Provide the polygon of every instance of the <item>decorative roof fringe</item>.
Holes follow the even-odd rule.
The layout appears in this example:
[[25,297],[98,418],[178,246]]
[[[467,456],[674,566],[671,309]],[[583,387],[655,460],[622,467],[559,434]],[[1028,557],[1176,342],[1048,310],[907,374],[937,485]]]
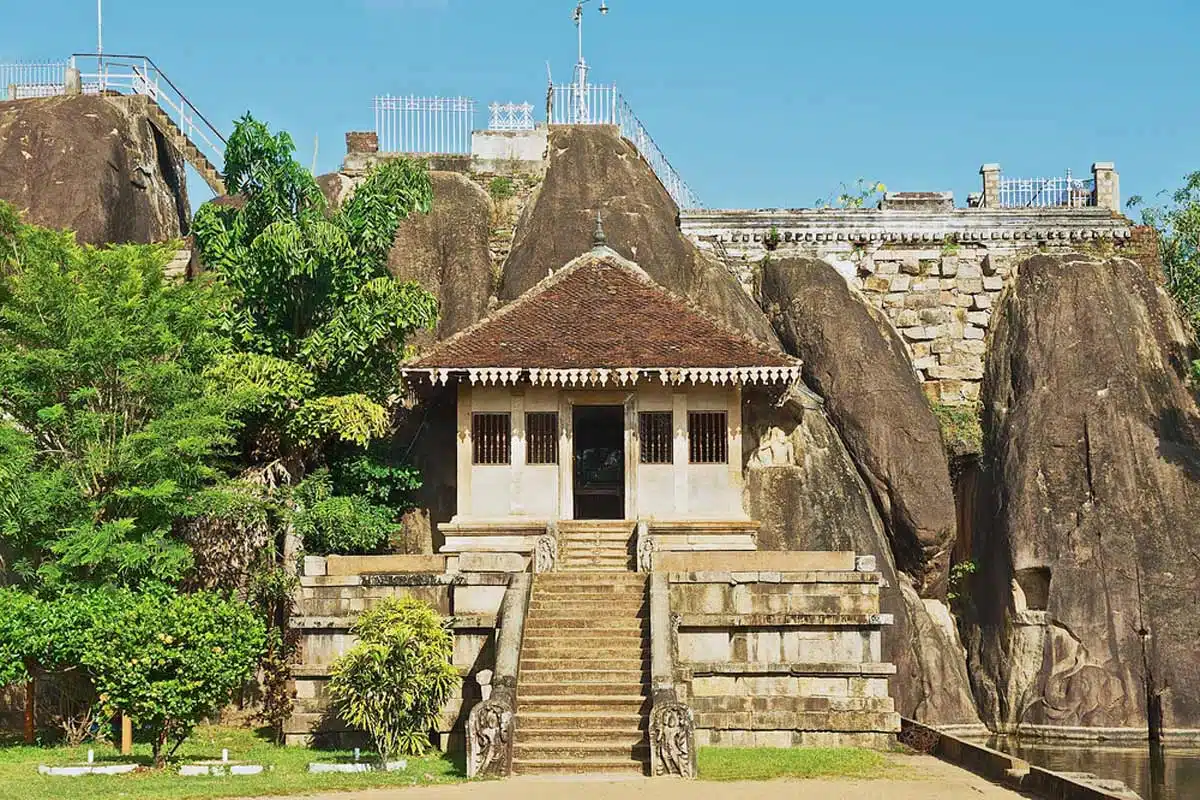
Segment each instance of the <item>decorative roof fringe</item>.
[[424,376],[436,385],[446,385],[455,374],[464,375],[472,385],[495,386],[516,386],[526,377],[533,386],[569,387],[573,388],[635,385],[644,378],[656,379],[664,385],[761,385],[793,382],[800,378],[801,366],[782,367],[676,368],[564,369],[478,368],[458,369],[446,368],[401,370],[406,378]]

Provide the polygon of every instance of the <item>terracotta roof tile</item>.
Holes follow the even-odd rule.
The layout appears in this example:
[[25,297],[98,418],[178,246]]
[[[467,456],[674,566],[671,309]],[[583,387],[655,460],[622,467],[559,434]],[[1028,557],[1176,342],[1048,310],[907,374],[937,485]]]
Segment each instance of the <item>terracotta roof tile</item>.
[[406,366],[418,369],[459,369],[489,367],[539,369],[709,367],[778,367],[798,365],[798,361],[748,336],[723,327],[693,305],[654,282],[642,269],[607,248],[600,248],[578,258],[484,320],[451,337]]

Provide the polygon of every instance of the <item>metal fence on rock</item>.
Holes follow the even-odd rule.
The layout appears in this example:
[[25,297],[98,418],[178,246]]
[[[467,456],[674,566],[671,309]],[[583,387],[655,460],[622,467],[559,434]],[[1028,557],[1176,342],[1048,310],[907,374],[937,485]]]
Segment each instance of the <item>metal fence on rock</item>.
[[999,182],[999,199],[1001,208],[1082,208],[1096,205],[1094,180],[1073,178],[1069,169],[1064,177],[1026,179],[1002,177]]
[[567,84],[551,86],[548,96],[547,119],[553,125],[613,125],[619,128],[621,135],[633,144],[653,170],[680,209],[691,209],[704,207],[699,198],[673,166],[615,85]]
[[469,155],[471,151],[471,135],[474,128],[475,100],[465,97],[452,98],[384,95],[375,97],[374,104],[375,118],[380,152],[456,155]]
[[46,61],[38,62],[0,64],[0,100],[9,99],[13,100],[49,97],[65,94],[66,78],[66,71],[69,65],[68,61]]

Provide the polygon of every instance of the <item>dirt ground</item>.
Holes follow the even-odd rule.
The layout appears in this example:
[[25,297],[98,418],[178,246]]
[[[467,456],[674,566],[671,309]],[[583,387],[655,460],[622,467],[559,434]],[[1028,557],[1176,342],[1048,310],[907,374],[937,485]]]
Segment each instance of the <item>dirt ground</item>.
[[[805,800],[961,800],[968,797],[983,800],[1002,800],[1020,798],[1019,794],[992,784],[968,772],[933,758],[921,756],[905,757],[897,756],[895,760],[906,768],[912,779],[779,781],[746,783],[688,782],[669,779],[558,777],[521,777],[500,781],[433,787],[360,791],[353,793],[354,800],[560,800],[565,797],[574,800],[777,800],[781,797],[801,797]],[[310,796],[302,800],[347,800],[351,795],[341,793]]]

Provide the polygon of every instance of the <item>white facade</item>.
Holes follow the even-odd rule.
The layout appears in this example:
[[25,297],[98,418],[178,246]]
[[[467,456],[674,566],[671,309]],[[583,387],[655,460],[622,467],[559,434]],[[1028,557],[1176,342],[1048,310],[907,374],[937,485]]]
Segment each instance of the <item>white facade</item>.
[[[628,388],[608,389],[480,385],[461,382],[458,389],[457,514],[451,524],[542,522],[576,519],[575,414],[577,407],[602,406],[623,408],[623,489],[624,519],[662,521],[748,520],[742,504],[741,386],[731,385],[669,386],[649,380]],[[724,445],[725,457],[720,463],[692,463],[688,422],[692,412],[719,412],[725,415]],[[504,463],[476,463],[474,433],[477,414],[508,414],[509,449]],[[670,463],[643,463],[639,418],[644,412],[665,412],[671,415]],[[557,413],[557,460],[551,464],[530,463],[525,415],[539,412]]]

